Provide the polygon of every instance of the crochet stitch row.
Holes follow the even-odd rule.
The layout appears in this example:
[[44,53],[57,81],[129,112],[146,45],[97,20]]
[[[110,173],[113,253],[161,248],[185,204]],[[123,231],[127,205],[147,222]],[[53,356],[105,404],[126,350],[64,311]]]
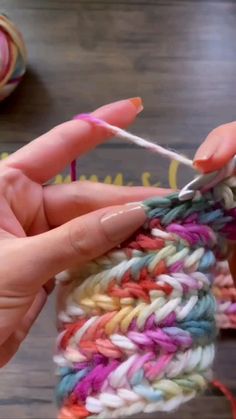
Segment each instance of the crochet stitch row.
[[170,411],[203,391],[211,377],[211,370],[214,357],[214,342],[217,332],[215,321],[216,302],[211,292],[214,268],[217,260],[223,260],[227,255],[227,238],[236,238],[236,188],[236,178],[232,177],[216,186],[213,190],[191,201],[180,202],[177,194],[148,200],[144,203],[147,209],[148,219],[144,226],[127,241],[106,255],[88,264],[80,271],[74,270],[60,275],[60,281],[71,279],[71,288],[64,309],[59,315],[64,327],[57,340],[57,352],[54,358],[58,368],[57,400],[60,407],[59,418],[118,418],[143,412]]

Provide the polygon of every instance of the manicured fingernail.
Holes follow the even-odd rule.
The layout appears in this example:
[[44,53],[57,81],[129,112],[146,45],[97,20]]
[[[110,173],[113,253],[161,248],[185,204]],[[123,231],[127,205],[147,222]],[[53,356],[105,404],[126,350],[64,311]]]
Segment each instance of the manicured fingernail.
[[201,171],[206,171],[208,168],[209,164],[211,161],[214,155],[215,154],[210,154],[212,155],[204,155],[200,158],[195,158],[193,164],[194,168]]
[[133,104],[136,109],[137,114],[138,114],[144,109],[142,99],[139,97],[135,97],[128,100]]
[[205,171],[207,170],[209,165],[215,157],[219,152],[219,150],[222,146],[223,143],[224,145],[224,139],[221,137],[217,135],[212,132],[212,133],[209,134],[207,138],[200,147],[195,155],[193,164],[195,168],[201,170]]
[[125,205],[117,208],[117,209],[104,214],[101,220],[101,224],[104,232],[109,240],[113,241],[114,243],[118,243],[123,241],[126,239],[140,227],[145,222],[147,215],[146,217],[145,207],[141,204]]

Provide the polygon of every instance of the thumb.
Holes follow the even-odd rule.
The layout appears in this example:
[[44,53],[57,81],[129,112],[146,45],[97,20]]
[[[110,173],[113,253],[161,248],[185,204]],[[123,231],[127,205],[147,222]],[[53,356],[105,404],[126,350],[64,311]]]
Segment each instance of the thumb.
[[28,283],[32,290],[32,278],[34,278],[35,287],[37,288],[42,285],[50,278],[54,276],[58,273],[74,265],[81,265],[103,254],[116,246],[126,239],[145,222],[146,217],[145,208],[142,204],[139,203],[107,208],[93,212],[75,219],[53,230],[36,236],[25,238],[25,244],[19,249],[14,262],[14,272],[21,272],[21,277],[24,278],[24,285]]

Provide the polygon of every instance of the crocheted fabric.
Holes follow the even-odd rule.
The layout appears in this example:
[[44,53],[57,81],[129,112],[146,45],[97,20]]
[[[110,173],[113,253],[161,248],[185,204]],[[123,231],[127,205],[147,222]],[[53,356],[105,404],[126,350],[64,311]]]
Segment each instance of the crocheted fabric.
[[215,295],[217,302],[217,308],[216,319],[218,327],[222,329],[236,328],[236,290],[235,285],[232,278],[227,261],[223,261],[217,263],[214,281],[213,288],[213,294]]
[[60,407],[59,418],[111,418],[124,417],[142,412],[169,411],[194,397],[205,389],[208,381],[212,379],[211,370],[214,357],[214,343],[217,332],[215,321],[216,303],[211,291],[215,261],[225,259],[227,252],[227,238],[235,238],[236,200],[236,178],[231,178],[217,186],[210,192],[191,201],[180,202],[177,194],[145,201],[149,221],[126,242],[106,255],[90,263],[78,272],[71,272],[71,290],[60,318],[64,323],[64,329],[58,337],[57,352],[54,359],[58,367],[57,401]]

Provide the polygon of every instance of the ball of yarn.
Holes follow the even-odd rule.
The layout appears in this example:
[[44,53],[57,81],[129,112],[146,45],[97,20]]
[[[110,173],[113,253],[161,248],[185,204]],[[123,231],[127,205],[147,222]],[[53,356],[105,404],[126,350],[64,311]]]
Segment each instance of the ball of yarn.
[[[216,260],[226,259],[228,237],[235,238],[236,202],[236,178],[231,178],[203,196],[187,202],[180,202],[177,194],[149,200],[144,203],[148,213],[148,220],[142,228],[118,248],[88,264],[83,269],[66,272],[64,278],[71,281],[71,288],[64,307],[59,316],[64,328],[58,338],[55,359],[58,369],[57,401],[60,407],[59,419],[106,418],[116,418],[156,411],[171,411],[203,391],[212,377],[212,367],[217,329],[215,319],[216,303],[211,291]],[[63,281],[63,275],[58,279]]]
[[11,94],[20,82],[26,70],[26,59],[27,57],[25,45],[22,37],[19,31],[13,23],[4,15],[0,15],[0,101],[1,101]]

